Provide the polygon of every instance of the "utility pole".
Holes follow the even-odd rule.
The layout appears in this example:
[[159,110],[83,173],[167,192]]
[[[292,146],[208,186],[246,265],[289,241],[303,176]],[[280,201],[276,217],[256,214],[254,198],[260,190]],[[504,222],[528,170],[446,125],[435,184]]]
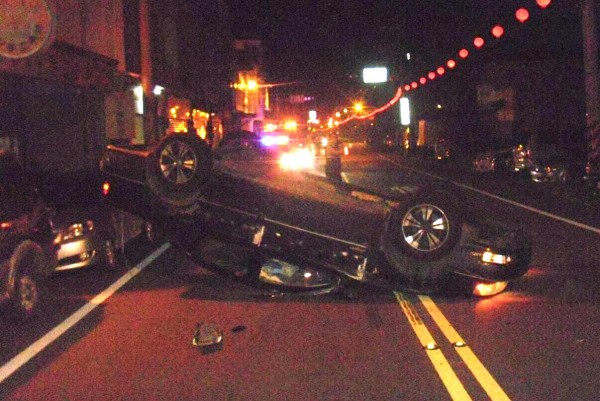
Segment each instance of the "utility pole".
[[[586,96],[586,122],[587,132],[590,132],[596,125],[600,124],[600,98],[598,58],[598,43],[596,23],[595,5],[597,0],[581,0],[582,12],[583,45],[584,57],[585,86]],[[591,134],[587,141],[599,143],[600,138],[592,138],[592,135],[596,136],[600,136],[600,129],[596,129],[595,134]]]
[[140,0],[139,5],[140,48],[141,68],[141,82],[143,90],[144,111],[143,122],[144,138],[146,142],[153,142],[157,140],[156,133],[156,116],[155,99],[153,95],[153,72],[152,65],[150,15],[150,8],[149,0]]

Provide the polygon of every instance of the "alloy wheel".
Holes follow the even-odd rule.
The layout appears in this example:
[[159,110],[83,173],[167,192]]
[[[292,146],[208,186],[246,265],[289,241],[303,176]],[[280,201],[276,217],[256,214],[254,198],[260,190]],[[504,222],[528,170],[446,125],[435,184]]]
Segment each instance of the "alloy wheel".
[[17,304],[22,311],[26,314],[30,314],[35,308],[39,298],[39,293],[38,289],[37,284],[33,278],[27,275],[23,275],[18,278],[17,285]]
[[112,241],[110,240],[106,240],[105,245],[105,262],[108,267],[113,267],[115,266],[117,261],[117,257],[114,245]]
[[413,248],[418,251],[425,252],[431,252],[441,248],[450,236],[450,228],[449,219],[442,209],[434,205],[428,204],[419,204],[408,210],[404,216],[401,223],[403,240]]
[[185,184],[194,177],[197,169],[197,158],[192,148],[182,141],[174,141],[168,144],[162,151],[159,158],[160,168],[164,178],[168,181],[174,184]]

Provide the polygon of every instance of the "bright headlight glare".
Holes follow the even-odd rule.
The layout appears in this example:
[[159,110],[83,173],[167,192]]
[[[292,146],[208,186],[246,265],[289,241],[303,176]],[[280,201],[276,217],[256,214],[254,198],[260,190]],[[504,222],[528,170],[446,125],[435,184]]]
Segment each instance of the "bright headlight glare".
[[494,253],[490,251],[484,251],[481,258],[483,262],[488,263],[498,264],[505,265],[503,264],[508,264],[511,260],[510,256],[503,255]]
[[79,237],[84,235],[86,231],[91,231],[94,229],[94,225],[93,221],[89,220],[85,224],[79,223],[71,224],[65,231],[62,235],[62,240],[68,240]]
[[306,149],[298,149],[291,152],[287,152],[282,155],[279,160],[279,164],[282,169],[287,170],[296,170],[309,169],[314,167],[314,156],[310,150]]
[[475,296],[486,297],[495,295],[500,293],[505,290],[509,283],[505,281],[500,282],[488,283],[477,283],[473,289],[473,293]]

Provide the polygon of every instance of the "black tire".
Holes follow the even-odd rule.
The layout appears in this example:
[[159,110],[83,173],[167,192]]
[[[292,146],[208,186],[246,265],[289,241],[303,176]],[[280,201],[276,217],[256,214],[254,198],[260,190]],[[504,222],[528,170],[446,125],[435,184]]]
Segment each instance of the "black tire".
[[400,205],[392,211],[384,237],[391,243],[408,256],[418,260],[435,260],[443,257],[451,251],[460,238],[463,220],[461,211],[455,198],[450,192],[439,190],[426,191],[416,195],[407,202]]
[[115,240],[107,233],[103,232],[100,233],[101,249],[98,251],[102,252],[102,259],[101,257],[103,267],[110,270],[115,269],[118,265],[118,253],[117,248],[115,244]]
[[202,194],[204,186],[210,177],[213,163],[211,150],[206,143],[199,138],[185,134],[172,134],[163,138],[155,150],[148,158],[146,169],[146,182],[151,191],[155,194],[159,201],[172,210],[182,210],[187,209],[197,201]]
[[408,201],[393,209],[389,215],[381,239],[380,247],[393,272],[401,275],[406,283],[417,288],[434,287],[444,278],[447,272],[448,264],[444,258],[452,252],[460,239],[462,232],[463,217],[455,197],[450,192],[443,190],[425,191],[416,195]]
[[18,320],[26,320],[35,314],[39,307],[42,289],[39,280],[40,276],[37,274],[26,272],[17,272],[14,285],[14,291],[10,300],[11,311],[14,318]]
[[160,244],[166,241],[166,237],[161,228],[154,224],[150,222],[145,222],[143,225],[143,234],[148,243],[155,244]]

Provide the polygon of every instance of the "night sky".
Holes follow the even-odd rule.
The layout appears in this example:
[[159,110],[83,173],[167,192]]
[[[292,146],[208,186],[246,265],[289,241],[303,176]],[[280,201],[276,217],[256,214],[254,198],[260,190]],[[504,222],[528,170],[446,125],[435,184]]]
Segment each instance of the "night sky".
[[[408,74],[406,68],[402,69],[404,55],[410,51],[418,68],[433,68],[442,64],[464,46],[471,47],[471,40],[479,34],[491,39],[489,32],[494,23],[502,23],[508,31],[504,38],[491,46],[498,47],[506,55],[528,53],[581,54],[581,34],[578,0],[554,0],[548,9],[542,11],[533,0],[431,0],[365,1],[357,0],[335,1],[298,0],[292,1],[263,0],[259,1],[241,0],[228,0],[234,23],[234,34],[239,38],[257,38],[263,40],[267,78],[271,82],[302,81],[309,87],[330,85],[359,75],[363,67],[369,64],[380,63],[401,74]],[[528,7],[532,16],[526,24],[517,24],[513,12],[520,6]]]

